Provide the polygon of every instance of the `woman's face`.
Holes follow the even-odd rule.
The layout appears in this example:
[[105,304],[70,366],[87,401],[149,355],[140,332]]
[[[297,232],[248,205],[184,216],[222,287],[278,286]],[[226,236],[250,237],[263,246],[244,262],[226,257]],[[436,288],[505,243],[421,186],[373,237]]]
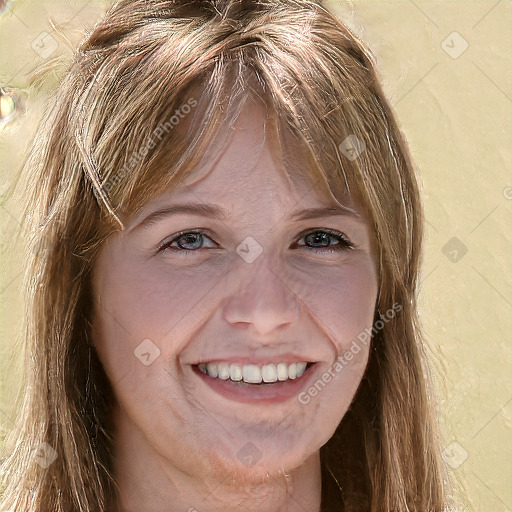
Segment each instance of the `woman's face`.
[[[367,363],[369,344],[360,344],[340,369],[333,366],[337,358],[350,350],[359,334],[372,326],[378,281],[372,234],[361,208],[347,197],[343,202],[361,216],[345,212],[310,183],[288,180],[280,170],[284,164],[269,129],[265,138],[263,112],[254,102],[246,105],[235,126],[234,139],[219,155],[209,159],[204,177],[147,202],[133,217],[125,230],[110,238],[100,252],[94,271],[95,314],[94,341],[119,403],[116,428],[136,430],[146,450],[151,449],[159,459],[189,475],[223,470],[248,477],[298,467],[331,437],[354,397]],[[304,213],[308,209],[332,207],[336,215]]]

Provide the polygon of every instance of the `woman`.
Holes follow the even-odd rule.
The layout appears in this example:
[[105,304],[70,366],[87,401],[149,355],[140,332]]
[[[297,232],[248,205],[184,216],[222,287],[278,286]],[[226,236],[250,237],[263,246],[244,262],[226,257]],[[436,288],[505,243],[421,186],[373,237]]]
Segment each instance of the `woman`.
[[368,50],[320,4],[304,0],[235,2],[231,0],[163,1],[122,0],[115,5],[81,46],[44,122],[27,165],[32,177],[26,214],[33,226],[34,261],[28,271],[27,392],[4,467],[2,510],[31,511],[281,511],[446,511],[442,466],[417,313],[416,297],[423,228],[421,204],[414,169],[405,142],[380,87]]

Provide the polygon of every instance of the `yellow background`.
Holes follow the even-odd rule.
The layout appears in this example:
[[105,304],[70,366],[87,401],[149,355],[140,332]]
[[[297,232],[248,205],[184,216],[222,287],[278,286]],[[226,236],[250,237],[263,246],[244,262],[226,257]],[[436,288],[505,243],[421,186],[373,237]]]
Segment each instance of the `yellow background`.
[[[459,511],[512,512],[512,363],[511,223],[512,191],[511,158],[512,125],[511,1],[443,1],[397,0],[388,2],[363,0],[348,2],[329,0],[326,5],[370,47],[376,59],[378,71],[419,170],[427,221],[425,257],[420,295],[421,317],[426,335],[440,411],[444,454],[457,485],[456,496]],[[18,199],[4,197],[37,126],[47,95],[51,93],[71,55],[71,50],[92,27],[110,2],[103,0],[81,1],[16,0],[0,16],[0,85],[26,90],[30,73],[42,71],[38,86],[25,97],[26,113],[9,123],[0,123],[0,204],[1,234],[0,425],[3,432],[12,422],[22,360],[19,329],[22,315],[21,284],[22,261],[17,247],[11,245],[13,229],[21,222]],[[42,36],[48,53],[56,41],[57,47],[48,57],[41,57],[35,49]]]

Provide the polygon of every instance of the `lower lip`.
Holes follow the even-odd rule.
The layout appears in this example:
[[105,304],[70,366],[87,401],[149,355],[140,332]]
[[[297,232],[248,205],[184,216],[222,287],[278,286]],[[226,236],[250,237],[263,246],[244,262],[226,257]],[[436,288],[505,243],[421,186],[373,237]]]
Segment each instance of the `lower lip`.
[[307,384],[313,374],[317,363],[311,363],[302,376],[292,380],[289,379],[282,382],[278,381],[274,383],[250,384],[242,382],[244,381],[236,382],[210,377],[199,370],[196,366],[192,366],[193,370],[203,381],[206,384],[217,393],[231,400],[246,403],[278,403],[283,402],[297,396],[300,392]]

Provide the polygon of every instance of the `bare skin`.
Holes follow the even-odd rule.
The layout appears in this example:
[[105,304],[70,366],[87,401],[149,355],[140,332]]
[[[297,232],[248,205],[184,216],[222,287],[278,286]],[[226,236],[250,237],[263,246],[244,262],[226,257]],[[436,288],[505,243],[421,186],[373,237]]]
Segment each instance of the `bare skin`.
[[[328,441],[350,405],[366,368],[369,346],[365,346],[306,404],[296,398],[324,375],[364,329],[371,327],[378,288],[377,268],[369,223],[360,208],[348,198],[345,204],[359,215],[324,216],[300,220],[291,217],[301,209],[337,205],[310,184],[285,178],[279,168],[283,164],[258,105],[249,102],[235,125],[235,137],[199,180],[150,200],[132,219],[127,229],[109,239],[99,254],[93,278],[95,298],[94,341],[118,401],[115,417],[117,449],[115,459],[120,499],[119,512],[211,512],[237,510],[264,512],[320,511],[321,492],[320,447]],[[240,358],[257,363],[305,361],[311,363],[294,395],[277,403],[266,399],[247,402],[227,397],[210,385],[214,379],[197,371],[197,363]],[[161,216],[150,225],[140,224],[151,213],[173,204],[216,204],[228,211],[223,220],[210,215],[186,213]],[[324,229],[341,232],[354,248],[335,250],[342,240]],[[241,256],[259,248],[263,251],[250,263]],[[204,228],[204,233],[176,238],[176,234]],[[143,342],[143,354],[142,359],[134,355]],[[231,389],[241,389],[241,384],[230,382]]]

